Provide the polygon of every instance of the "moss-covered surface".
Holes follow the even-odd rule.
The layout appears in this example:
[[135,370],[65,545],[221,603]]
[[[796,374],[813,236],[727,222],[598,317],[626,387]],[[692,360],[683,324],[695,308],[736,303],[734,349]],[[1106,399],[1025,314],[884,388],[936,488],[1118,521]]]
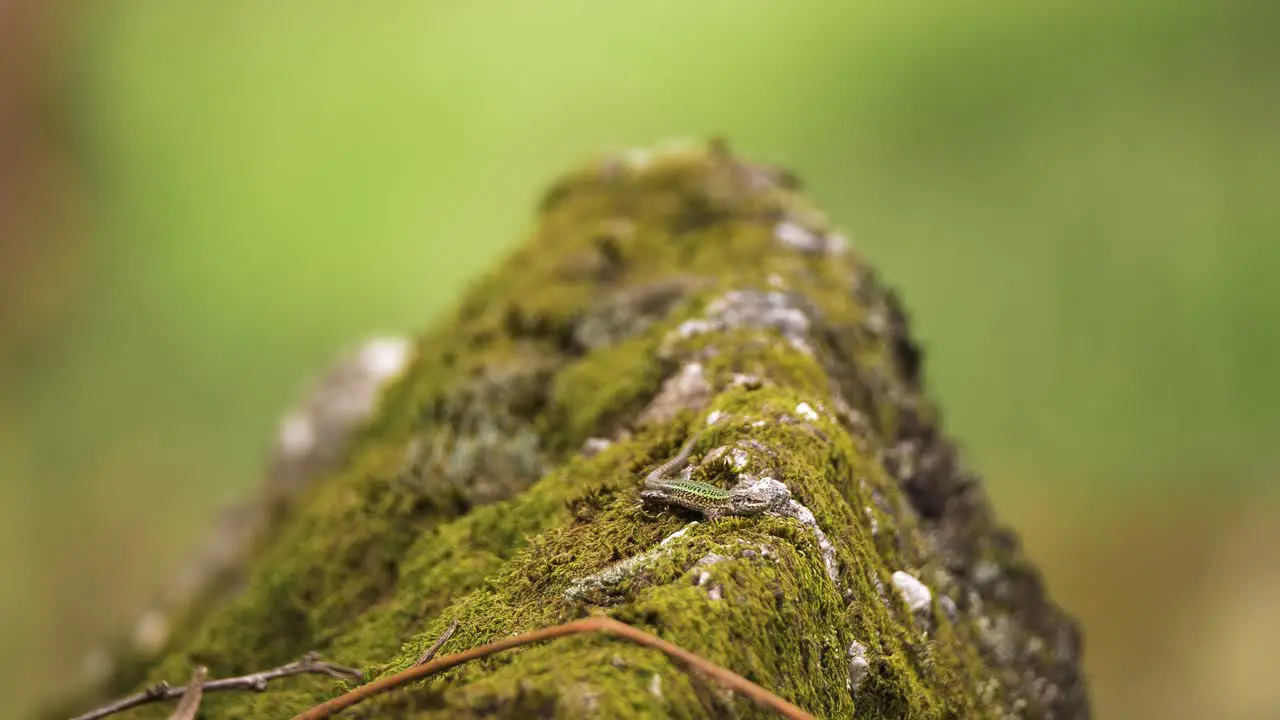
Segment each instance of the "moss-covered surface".
[[[467,295],[452,320],[418,341],[416,357],[336,470],[313,484],[251,561],[241,593],[181,622],[160,654],[122,663],[103,693],[118,694],[158,679],[180,680],[199,662],[221,677],[279,665],[312,650],[376,676],[408,667],[455,619],[460,624],[444,653],[597,612],[608,613],[734,670],[823,718],[1087,717],[1075,625],[1046,600],[1011,535],[996,527],[975,478],[960,469],[920,388],[920,358],[897,300],[800,195],[787,173],[742,162],[714,143],[602,159],[564,178],[544,197],[530,241]],[[765,712],[682,670],[655,652],[604,636],[568,638],[482,660],[349,711],[351,717],[760,717]],[[661,547],[659,543],[696,517],[638,504],[641,478],[710,418],[716,422],[698,444],[696,472],[708,482],[733,483],[729,466],[701,460],[743,441],[760,450],[749,469],[784,482],[834,548],[837,579],[831,580],[814,530],[789,517],[726,518],[697,524]],[[261,694],[209,694],[202,718],[287,717],[339,691],[329,678],[291,678]],[[929,605],[912,612],[894,587],[897,571],[907,572],[933,590]],[[567,588],[612,567],[610,580],[566,596]],[[850,653],[857,643],[867,671],[851,673]],[[151,707],[134,715],[161,718],[168,708]]]

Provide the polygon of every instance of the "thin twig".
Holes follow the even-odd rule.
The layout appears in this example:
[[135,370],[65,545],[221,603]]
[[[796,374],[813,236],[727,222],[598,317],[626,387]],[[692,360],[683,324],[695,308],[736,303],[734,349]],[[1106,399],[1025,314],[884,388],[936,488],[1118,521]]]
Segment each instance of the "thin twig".
[[[239,690],[265,691],[269,681],[292,675],[307,674],[321,674],[340,679],[358,680],[364,676],[359,670],[322,661],[317,653],[309,653],[300,660],[275,668],[247,675],[203,682],[200,687],[203,692]],[[149,703],[175,699],[184,696],[187,688],[174,688],[162,681],[139,693],[123,698],[79,716],[72,720],[96,720]]]
[[441,648],[455,632],[459,625],[459,621],[454,620],[448,628],[435,643],[422,654],[415,664],[415,666],[424,664],[431,660]]
[[605,616],[596,616],[553,627],[541,629],[490,643],[412,667],[398,673],[380,678],[296,715],[292,720],[322,720],[344,709],[384,692],[452,667],[505,650],[544,640],[576,634],[595,632],[609,633],[658,650],[678,661],[711,677],[723,685],[746,696],[759,705],[773,710],[789,720],[816,720],[809,713],[745,678],[706,659],[655,636]]
[[203,684],[208,674],[207,667],[199,666],[194,671],[174,712],[169,716],[168,720],[194,720],[199,709],[203,695]]

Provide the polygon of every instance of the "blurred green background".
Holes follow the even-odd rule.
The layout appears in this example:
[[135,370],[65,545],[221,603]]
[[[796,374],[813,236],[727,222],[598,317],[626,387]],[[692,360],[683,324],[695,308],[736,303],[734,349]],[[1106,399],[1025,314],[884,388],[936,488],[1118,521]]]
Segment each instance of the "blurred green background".
[[1021,533],[1057,599],[1083,620],[1097,717],[1280,717],[1273,652],[1280,620],[1268,598],[1280,596],[1280,442],[1280,287],[1269,282],[1280,270],[1280,16],[1275,2],[928,2],[581,0],[418,2],[100,0],[58,3],[37,23],[57,50],[43,53],[38,131],[67,170],[51,191],[72,199],[74,227],[11,241],[0,268],[10,320],[0,332],[0,717],[20,716],[76,673],[91,646],[130,620],[222,506],[255,483],[281,411],[337,351],[376,331],[417,332],[445,312],[467,284],[522,238],[539,192],[558,173],[603,150],[720,133],[749,158],[788,165],[904,297],[928,353],[925,372],[973,466],[985,475],[999,514]]

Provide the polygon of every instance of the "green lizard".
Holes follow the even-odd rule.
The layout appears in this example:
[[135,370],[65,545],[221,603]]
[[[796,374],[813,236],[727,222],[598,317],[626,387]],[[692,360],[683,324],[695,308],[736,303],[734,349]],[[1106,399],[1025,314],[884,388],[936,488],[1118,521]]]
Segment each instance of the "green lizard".
[[790,494],[785,485],[769,477],[745,484],[741,483],[729,491],[703,482],[676,477],[668,477],[667,473],[687,462],[693,447],[702,434],[701,430],[691,437],[676,456],[660,465],[646,476],[645,487],[640,493],[641,501],[680,507],[698,512],[709,520],[728,515],[749,516],[761,514],[769,510],[775,510],[790,501]]

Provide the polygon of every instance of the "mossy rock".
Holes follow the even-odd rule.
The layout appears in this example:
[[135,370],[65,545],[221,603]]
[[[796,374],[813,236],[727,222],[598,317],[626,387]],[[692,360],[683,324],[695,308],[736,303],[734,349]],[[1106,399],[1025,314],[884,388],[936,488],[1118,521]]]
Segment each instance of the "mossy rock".
[[[442,653],[603,612],[729,668],[822,718],[1088,718],[1079,629],[1049,600],[1011,533],[997,525],[977,477],[961,467],[922,388],[921,358],[898,300],[782,170],[744,162],[716,141],[606,157],[564,177],[543,198],[529,242],[466,295],[452,319],[415,342],[403,368],[350,435],[323,434],[295,458],[284,452],[228,556],[233,558],[164,610],[161,638],[120,648],[95,697],[130,692],[162,679],[178,685],[198,663],[219,678],[271,668],[313,651],[376,677],[407,668],[454,621],[459,626]],[[355,707],[345,717],[769,717],[768,713],[652,651],[602,634],[565,638],[489,657]],[[724,488],[748,474],[779,479],[808,515],[702,518],[678,508],[644,507],[638,500],[645,472],[673,455],[698,429],[704,429],[688,472]],[[201,718],[286,718],[337,694],[344,685],[327,677],[281,679],[264,693],[206,693]],[[158,704],[132,711],[131,717],[164,717],[171,709]]]

